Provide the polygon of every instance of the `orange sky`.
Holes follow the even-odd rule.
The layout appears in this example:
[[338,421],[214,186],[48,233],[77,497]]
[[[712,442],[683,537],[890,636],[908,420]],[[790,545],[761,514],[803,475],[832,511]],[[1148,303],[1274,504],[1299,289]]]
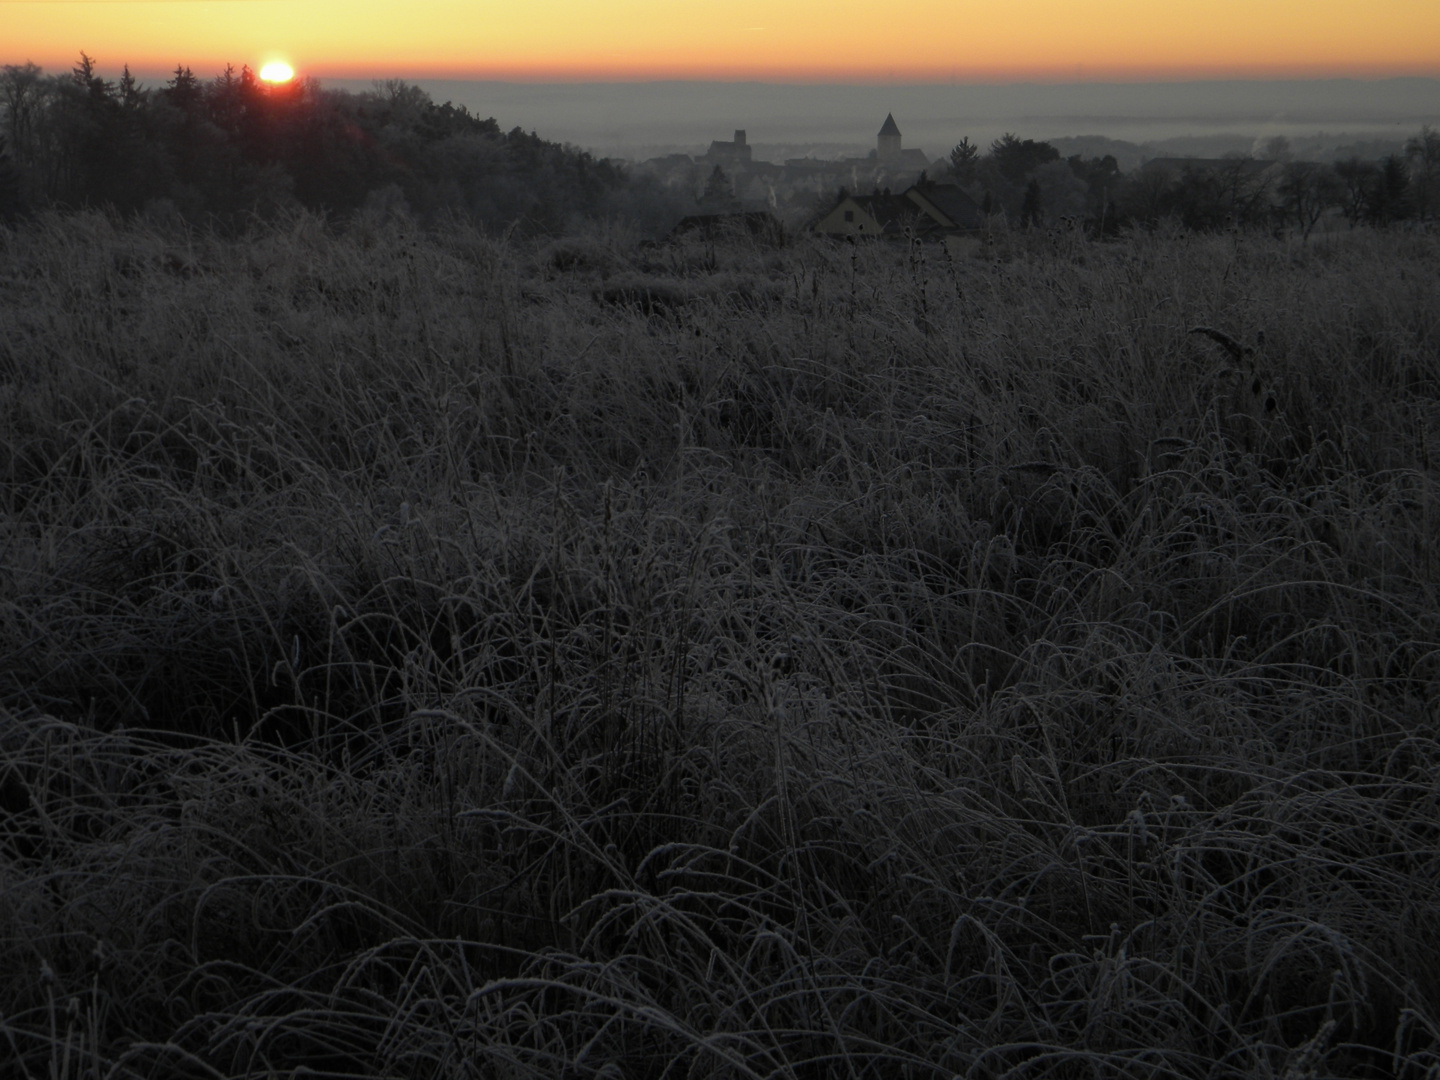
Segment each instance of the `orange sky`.
[[677,78],[887,82],[1148,79],[1231,77],[1440,75],[1440,0],[1091,0],[911,0],[903,5],[866,0],[406,0],[0,0],[0,63],[35,62],[50,70],[67,70],[83,48],[108,72],[127,62],[138,71],[165,71],[182,61],[207,76],[227,62],[257,66],[270,59],[287,59],[304,75],[360,78],[390,76],[552,80]]

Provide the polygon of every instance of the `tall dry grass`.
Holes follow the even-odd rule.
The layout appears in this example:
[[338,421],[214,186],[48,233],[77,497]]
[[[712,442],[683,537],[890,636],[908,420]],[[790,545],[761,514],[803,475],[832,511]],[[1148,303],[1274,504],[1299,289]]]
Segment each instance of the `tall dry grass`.
[[612,230],[529,251],[457,228],[429,237],[377,222],[336,237],[307,217],[232,242],[75,215],[0,234],[0,1060],[27,1077],[277,1076],[790,1078],[1428,1076],[1440,1074],[1440,630],[1435,539],[1440,526],[1440,240],[1359,232],[1298,246],[1265,238],[1149,234],[1102,246],[1072,236],[996,235],[977,250],[727,244],[642,248]]

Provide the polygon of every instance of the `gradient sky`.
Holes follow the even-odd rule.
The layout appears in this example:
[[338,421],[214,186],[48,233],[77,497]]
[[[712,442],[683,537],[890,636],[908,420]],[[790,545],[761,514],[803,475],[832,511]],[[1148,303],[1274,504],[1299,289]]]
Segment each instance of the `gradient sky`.
[[269,59],[286,59],[303,74],[330,77],[444,76],[475,79],[592,80],[697,79],[844,82],[1185,79],[1189,78],[1440,75],[1440,0],[917,0],[893,5],[854,0],[503,0],[0,0],[0,63],[35,62],[50,70],[66,70],[83,48],[108,72],[125,62],[137,71],[162,72],[182,61],[206,76],[227,62],[258,67]]

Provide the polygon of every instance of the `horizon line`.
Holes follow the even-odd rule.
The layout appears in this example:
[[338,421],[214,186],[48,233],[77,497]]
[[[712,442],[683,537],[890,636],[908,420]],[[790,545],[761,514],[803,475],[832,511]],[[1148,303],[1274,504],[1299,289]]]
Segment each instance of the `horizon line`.
[[[693,74],[679,71],[660,71],[620,73],[601,69],[575,72],[553,71],[404,67],[392,63],[366,69],[321,61],[311,65],[294,56],[287,58],[299,77],[352,81],[374,80],[487,82],[520,85],[603,85],[714,84],[718,85],[899,87],[944,86],[1006,87],[1011,86],[1110,86],[1257,83],[1440,81],[1440,64],[1423,68],[1403,67],[1389,70],[1364,67],[1349,68],[1132,70],[1084,71],[1034,71],[874,73],[818,72],[811,73],[755,72]],[[204,59],[192,62],[151,60],[111,63],[95,57],[97,72],[118,74],[127,66],[141,74],[172,74],[177,64],[192,69],[211,65],[222,71],[227,64],[257,68],[264,61]],[[70,69],[83,50],[66,60],[36,65],[49,72]],[[18,66],[36,61],[28,59],[0,61]]]

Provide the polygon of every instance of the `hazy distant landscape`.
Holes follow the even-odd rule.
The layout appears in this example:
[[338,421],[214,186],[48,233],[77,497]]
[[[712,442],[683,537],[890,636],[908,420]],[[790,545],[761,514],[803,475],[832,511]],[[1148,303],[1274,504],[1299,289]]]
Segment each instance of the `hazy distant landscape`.
[[[1218,156],[1227,150],[1249,150],[1257,140],[1274,135],[1339,143],[1371,138],[1401,141],[1421,125],[1440,121],[1440,80],[1410,78],[1102,84],[823,85],[697,82],[550,84],[415,79],[439,101],[447,100],[602,155],[638,160],[673,152],[696,153],[734,128],[746,128],[760,158],[776,161],[807,155],[840,156],[870,149],[880,120],[889,112],[901,121],[909,143],[941,156],[963,136],[985,145],[1008,130],[1043,139],[1095,135],[1136,143],[1161,143],[1169,153],[1197,153],[1194,146],[1169,141],[1220,136],[1222,143],[1205,143],[1201,156]],[[357,91],[370,88],[367,80],[326,80],[326,84]]]
[[[1428,122],[1440,113],[1440,81],[1422,80],[1049,86],[828,86],[737,84],[629,84],[565,85],[380,82],[349,88],[308,79],[271,84],[246,66],[207,76],[182,65],[156,83],[124,70],[116,80],[84,53],[71,71],[49,72],[31,63],[0,68],[0,220],[41,210],[107,206],[121,213],[236,229],[249,218],[302,208],[343,222],[357,214],[401,214],[428,228],[456,213],[494,232],[560,235],[585,223],[609,220],[658,240],[688,216],[756,212],[773,215],[777,227],[808,230],[847,196],[902,194],[920,184],[951,185],[968,208],[941,228],[975,234],[983,217],[1028,226],[1074,220],[1100,231],[1173,218],[1191,229],[1297,226],[1305,236],[1324,223],[1429,221],[1440,198],[1440,137]],[[905,231],[893,207],[870,220],[872,230]]]
[[0,68],[0,1075],[51,1080],[356,1077],[438,1080],[1436,1080],[1440,1053],[1440,141],[1433,81],[1185,87],[567,86],[269,83],[248,69],[115,79],[82,57],[73,70]]

